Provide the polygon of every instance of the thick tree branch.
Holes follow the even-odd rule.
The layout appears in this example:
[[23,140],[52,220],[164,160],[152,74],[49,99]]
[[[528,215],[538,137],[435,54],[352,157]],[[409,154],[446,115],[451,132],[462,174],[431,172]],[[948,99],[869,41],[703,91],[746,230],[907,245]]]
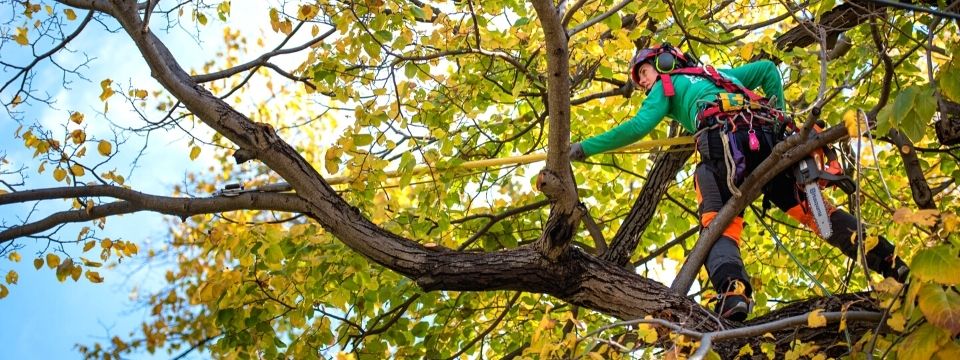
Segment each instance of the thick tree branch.
[[566,30],[562,26],[559,12],[551,0],[534,0],[533,4],[544,32],[547,61],[547,96],[545,100],[547,107],[549,120],[548,149],[546,167],[541,173],[538,188],[553,201],[551,212],[540,238],[536,243],[536,247],[552,260],[562,254],[575,233],[584,209],[579,205],[574,180],[569,167],[570,109],[571,81],[569,72],[570,64]]
[[19,237],[37,234],[62,224],[88,221],[109,216],[119,215],[143,211],[151,211],[185,218],[193,215],[215,213],[240,210],[263,210],[293,212],[302,212],[310,207],[303,200],[291,194],[261,193],[248,193],[233,197],[199,198],[178,198],[149,195],[125,189],[119,190],[111,186],[97,186],[92,189],[75,188],[47,189],[30,192],[22,192],[0,195],[5,205],[8,196],[26,193],[34,200],[40,200],[38,195],[44,195],[44,199],[64,198],[68,197],[113,196],[125,200],[77,210],[58,212],[38,221],[8,228],[0,232],[0,243],[12,240]]

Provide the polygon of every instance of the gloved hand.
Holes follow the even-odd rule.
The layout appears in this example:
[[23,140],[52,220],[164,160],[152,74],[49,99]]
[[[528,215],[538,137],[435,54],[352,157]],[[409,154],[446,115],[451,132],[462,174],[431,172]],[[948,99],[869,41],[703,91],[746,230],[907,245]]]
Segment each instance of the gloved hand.
[[581,143],[574,143],[570,145],[569,157],[571,161],[584,161],[587,157],[583,150]]

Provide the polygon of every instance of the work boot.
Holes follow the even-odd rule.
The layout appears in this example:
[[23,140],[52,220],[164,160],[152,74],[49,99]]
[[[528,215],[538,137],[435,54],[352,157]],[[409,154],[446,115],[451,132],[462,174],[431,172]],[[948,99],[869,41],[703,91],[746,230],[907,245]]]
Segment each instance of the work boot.
[[[727,287],[728,291],[719,295],[714,309],[717,314],[723,318],[728,320],[740,322],[744,321],[752,310],[752,300],[742,291],[747,287],[739,280],[731,280]],[[737,291],[738,287],[741,290]]]

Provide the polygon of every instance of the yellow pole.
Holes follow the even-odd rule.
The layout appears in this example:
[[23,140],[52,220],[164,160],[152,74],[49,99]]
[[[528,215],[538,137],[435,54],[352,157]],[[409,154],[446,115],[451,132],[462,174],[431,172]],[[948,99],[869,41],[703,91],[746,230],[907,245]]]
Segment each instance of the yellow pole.
[[[530,154],[504,158],[490,159],[471,161],[463,163],[457,166],[446,169],[436,168],[436,170],[465,169],[473,169],[513,164],[520,165],[546,160],[546,153]],[[650,149],[655,147],[691,144],[694,142],[692,135],[684,137],[675,137],[663,139],[641,141],[616,150],[617,151],[629,151]],[[341,176],[337,176],[326,179],[329,185],[335,185],[347,183],[351,181],[353,177]],[[431,171],[430,166],[418,166],[411,170],[412,175],[419,175],[427,173]],[[386,172],[386,176],[390,178],[402,176],[399,171],[394,170]]]

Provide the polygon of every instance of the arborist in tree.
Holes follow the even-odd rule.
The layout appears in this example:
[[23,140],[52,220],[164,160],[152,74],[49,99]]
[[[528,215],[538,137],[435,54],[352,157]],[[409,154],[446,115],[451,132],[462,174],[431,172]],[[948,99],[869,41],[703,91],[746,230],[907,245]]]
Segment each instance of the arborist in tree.
[[[794,125],[783,116],[784,96],[781,76],[776,66],[770,61],[757,61],[735,68],[717,70],[709,66],[700,66],[692,57],[667,44],[640,51],[631,61],[629,76],[635,85],[645,90],[647,94],[639,110],[632,119],[602,134],[571,145],[570,158],[576,161],[630,144],[644,137],[666,116],[678,121],[687,132],[695,135],[700,161],[696,168],[694,180],[701,225],[705,228],[714,218],[725,203],[738,189],[744,178],[769,156],[774,145],[785,138],[788,129],[795,130]],[[803,188],[805,183],[827,183],[837,179],[828,172],[807,168],[814,163],[800,162],[805,164],[800,168],[778,174],[762,188],[765,203],[773,203],[790,216],[811,228],[849,257],[857,259],[858,247],[852,236],[858,227],[858,220],[849,213],[817,199],[821,206],[812,206]],[[752,288],[742,260],[739,248],[744,221],[742,212],[727,227],[710,251],[705,263],[711,281],[718,294],[715,311],[725,318],[737,321],[745,320],[752,307]],[[866,254],[867,267],[903,283],[909,271],[904,263],[894,255],[894,245],[880,236],[879,243]],[[834,157],[826,169],[840,167]],[[760,88],[767,97],[762,97],[752,90]]]

